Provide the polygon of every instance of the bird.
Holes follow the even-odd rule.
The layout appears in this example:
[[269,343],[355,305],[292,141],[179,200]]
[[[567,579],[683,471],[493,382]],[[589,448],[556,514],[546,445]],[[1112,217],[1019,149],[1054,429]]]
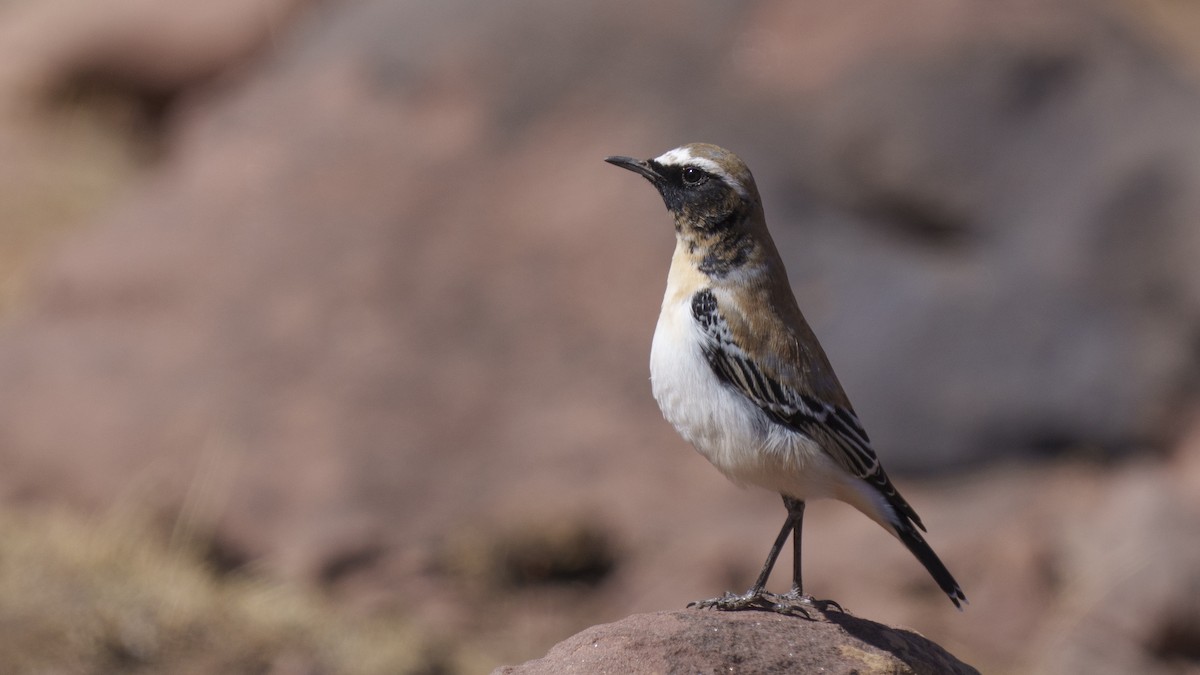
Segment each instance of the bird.
[[[818,340],[800,310],[781,257],[768,230],[760,195],[748,166],[736,154],[710,143],[691,143],[646,160],[611,155],[605,161],[643,176],[656,188],[674,222],[676,241],[650,354],[651,390],[666,420],[717,469],[735,484],[758,486],[781,494],[787,516],[752,587],[744,595],[732,593],[688,605],[723,610],[758,609],[807,614],[806,607],[842,606],[805,594],[801,565],[801,533],[806,501],[831,497],[853,506],[902,542],[959,610],[967,600],[961,587],[924,538],[925,524],[891,482]],[[793,569],[791,590],[777,596],[764,590],[769,576],[789,536],[793,538]]]

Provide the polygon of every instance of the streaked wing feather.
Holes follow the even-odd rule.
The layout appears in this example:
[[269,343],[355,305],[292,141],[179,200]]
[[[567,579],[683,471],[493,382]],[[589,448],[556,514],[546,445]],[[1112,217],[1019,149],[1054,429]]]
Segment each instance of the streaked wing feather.
[[735,340],[711,290],[697,292],[692,301],[692,314],[708,339],[703,348],[705,357],[719,378],[739,392],[776,421],[812,439],[841,466],[853,475],[866,481],[880,491],[901,517],[908,517],[921,531],[925,529],[915,511],[897,492],[883,469],[864,429],[852,410],[827,403],[802,393],[764,372]]

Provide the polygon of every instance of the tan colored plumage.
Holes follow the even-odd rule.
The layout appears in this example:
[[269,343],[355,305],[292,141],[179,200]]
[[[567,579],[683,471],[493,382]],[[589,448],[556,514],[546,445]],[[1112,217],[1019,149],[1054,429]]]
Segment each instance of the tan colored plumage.
[[[744,595],[729,595],[699,604],[723,609],[770,608],[786,611],[813,600],[802,592],[799,549],[804,500],[830,497],[849,503],[899,538],[921,561],[957,607],[966,596],[917,530],[925,529],[912,507],[897,493],[882,468],[826,356],[796,303],[783,263],[767,229],[761,199],[749,169],[735,154],[713,145],[691,143],[650,160],[610,157],[607,161],[645,176],[659,191],[675,223],[676,244],[651,353],[651,376],[654,395],[664,414],[683,437],[730,479],[781,493],[789,514],[754,587]],[[789,534],[794,536],[793,590],[784,596],[771,596],[763,588],[779,550]]]

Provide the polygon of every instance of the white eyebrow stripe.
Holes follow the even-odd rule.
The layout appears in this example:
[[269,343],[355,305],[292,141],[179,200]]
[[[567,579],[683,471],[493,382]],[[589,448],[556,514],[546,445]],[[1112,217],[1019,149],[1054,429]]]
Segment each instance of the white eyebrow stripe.
[[655,159],[656,162],[665,166],[676,166],[691,165],[702,169],[711,174],[721,177],[727,185],[731,186],[743,196],[747,196],[747,192],[741,183],[710,158],[693,156],[687,147],[679,147],[666,152]]
[[683,165],[695,159],[688,148],[684,147],[679,147],[668,151],[654,160],[665,165]]

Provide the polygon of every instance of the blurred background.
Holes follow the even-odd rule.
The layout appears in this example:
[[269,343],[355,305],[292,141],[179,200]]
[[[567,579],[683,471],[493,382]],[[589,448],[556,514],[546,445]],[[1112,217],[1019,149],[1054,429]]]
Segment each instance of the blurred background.
[[[477,673],[532,658],[583,627],[748,587],[785,515],[776,495],[732,487],[664,423],[649,392],[647,356],[674,239],[668,216],[649,185],[600,161],[610,153],[650,157],[688,141],[717,142],[752,166],[797,294],[889,469],[972,602],[958,614],[903,546],[844,504],[814,503],[805,527],[807,589],[864,617],[917,630],[986,673],[1200,673],[1200,37],[1200,5],[1184,0],[553,2],[221,0],[0,0],[0,18],[0,670],[11,673]],[[771,586],[787,588],[787,553]]]

